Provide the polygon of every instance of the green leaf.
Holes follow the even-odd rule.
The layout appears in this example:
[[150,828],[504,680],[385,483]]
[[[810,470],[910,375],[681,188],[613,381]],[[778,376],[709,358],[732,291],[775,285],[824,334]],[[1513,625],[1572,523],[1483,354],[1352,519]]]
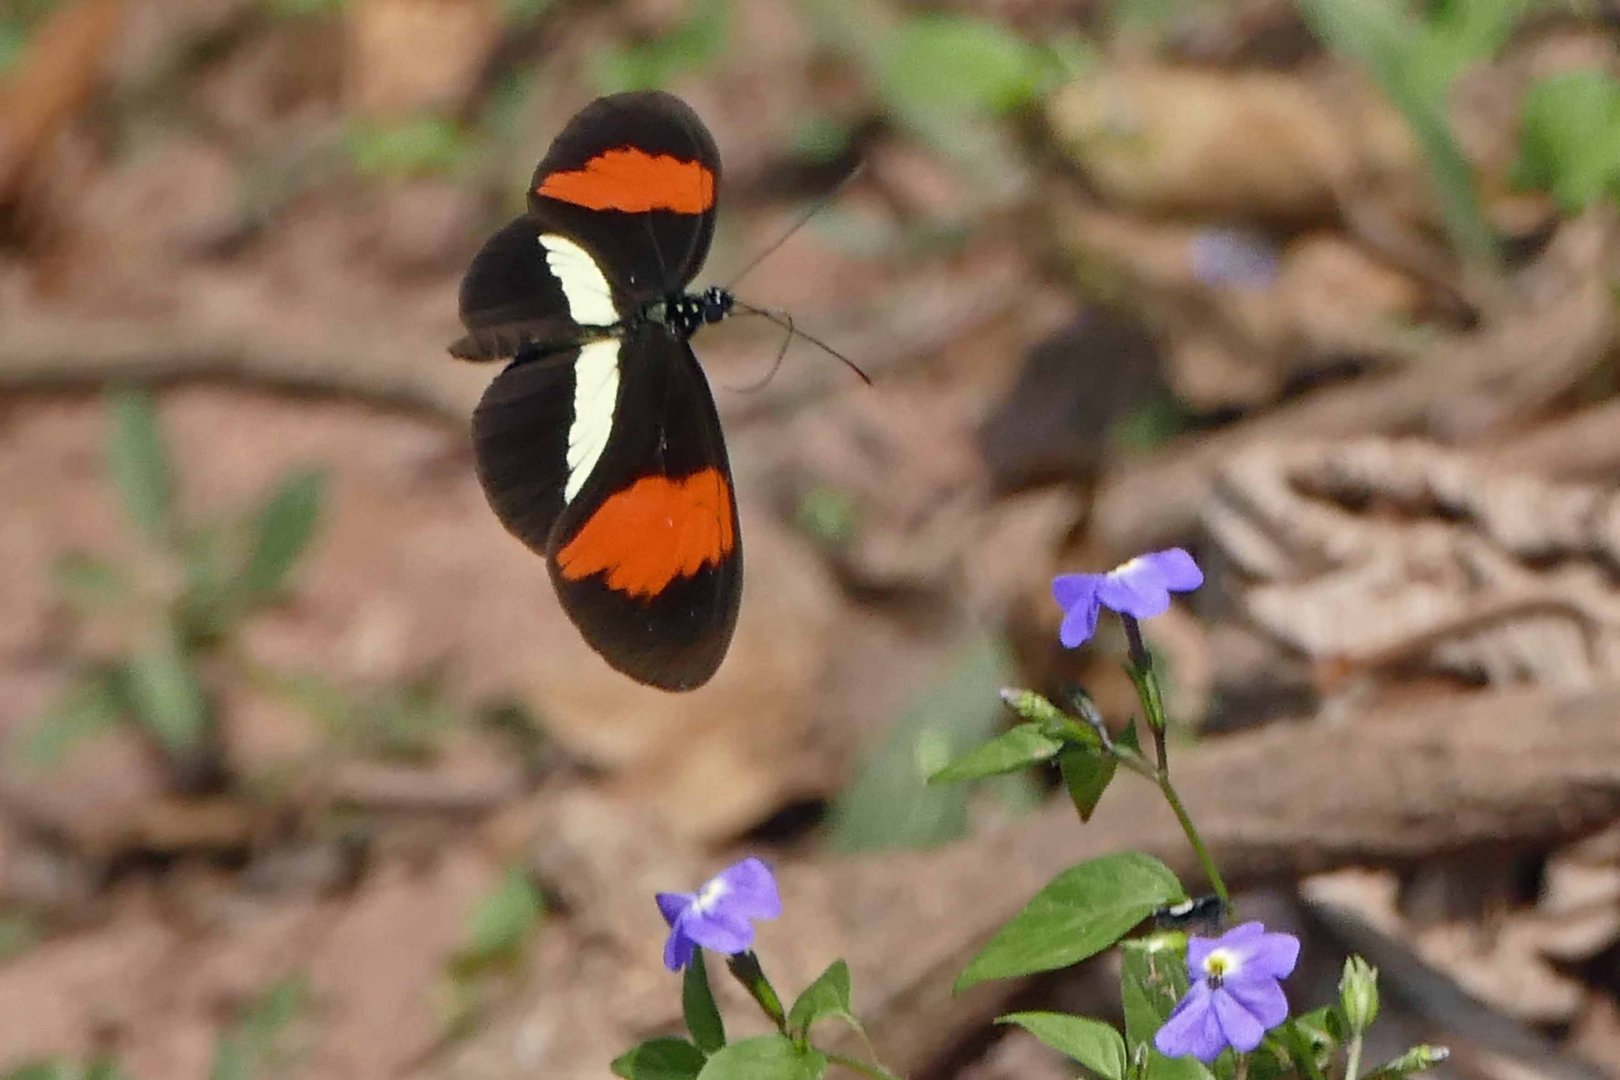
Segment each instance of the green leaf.
[[1059,768],[1067,791],[1082,821],[1088,823],[1117,769],[1117,759],[1112,756],[1080,748],[1065,751],[1058,759]]
[[1159,861],[1142,853],[1126,852],[1089,860],[1061,873],[1004,926],[967,967],[955,984],[959,991],[980,982],[1052,970],[1074,964],[1109,947],[1159,907],[1186,898],[1174,874]]
[[960,837],[967,828],[968,789],[929,785],[926,779],[969,746],[988,736],[1000,724],[998,693],[1012,664],[1001,641],[986,636],[965,649],[942,675],[911,704],[861,766],[853,782],[836,801],[831,814],[831,843],[842,852],[899,847],[928,847]]
[[1447,108],[1448,89],[1458,70],[1459,57],[1442,54],[1405,6],[1392,0],[1300,0],[1301,13],[1312,30],[1335,51],[1363,62],[1388,99],[1403,113],[1427,159],[1447,230],[1458,250],[1487,266],[1497,262],[1495,234],[1482,213],[1471,167],[1451,130]]
[[82,611],[104,610],[126,603],[134,594],[133,583],[121,569],[97,559],[79,553],[71,553],[58,558],[54,567],[57,588],[66,601]]
[[108,465],[112,479],[122,496],[130,520],[149,537],[161,541],[172,537],[176,526],[173,515],[172,470],[159,428],[156,408],[150,396],[143,391],[124,389],[110,395],[113,429],[108,451]]
[[802,1038],[816,1021],[828,1017],[836,1017],[846,1020],[859,1030],[859,1024],[852,1012],[850,975],[846,962],[839,958],[805,988],[789,1010],[788,1021],[790,1030]]
[[62,1061],[53,1059],[26,1063],[5,1074],[4,1080],[77,1080],[78,1071]]
[[519,958],[531,934],[544,918],[545,906],[542,894],[520,866],[511,866],[499,885],[479,902],[469,918],[466,943],[458,958],[459,966],[475,968],[497,963],[511,962]]
[[155,632],[150,642],[128,658],[125,668],[130,702],[136,719],[171,754],[184,754],[196,748],[207,735],[209,725],[208,708],[202,688],[181,645],[176,627],[166,623]]
[[11,912],[0,912],[0,963],[4,963],[28,951],[44,937],[44,928],[40,917],[27,911],[19,910]]
[[253,1001],[220,1037],[209,1080],[249,1080],[281,1064],[286,1052],[281,1044],[287,1028],[303,1013],[308,1001],[308,983],[302,976],[293,976],[275,984]]
[[681,73],[707,67],[722,56],[729,41],[733,0],[695,0],[685,21],[672,31],[652,40],[599,54],[593,58],[592,79],[603,92],[662,88]]
[[350,739],[354,728],[359,722],[357,715],[361,707],[335,683],[317,674],[269,672],[261,674],[257,684],[263,689],[311,715],[326,727],[328,736],[339,741]]
[[180,540],[180,551],[185,577],[185,588],[180,605],[180,632],[183,639],[195,645],[216,642],[228,631],[240,612],[232,596],[230,577],[232,572],[231,539],[223,526],[211,523],[189,530]]
[[1045,1044],[1074,1059],[1104,1080],[1123,1080],[1127,1062],[1124,1041],[1118,1032],[1108,1024],[1089,1018],[1057,1013],[1036,1011],[1016,1013],[999,1017],[996,1022],[1016,1024],[1028,1031]]
[[294,19],[334,15],[343,11],[348,0],[262,0],[263,5],[272,18],[283,19]]
[[694,1080],[704,1067],[706,1060],[704,1053],[689,1041],[675,1038],[659,1038],[642,1043],[614,1060],[610,1067],[614,1074],[627,1080]]
[[258,512],[252,524],[253,546],[247,562],[238,580],[239,587],[252,599],[268,597],[280,591],[287,576],[306,549],[313,535],[324,498],[325,478],[321,473],[311,471],[298,473],[286,479]]
[[425,115],[391,123],[353,122],[346,136],[346,148],[355,172],[365,179],[387,179],[450,173],[462,164],[473,148],[472,138],[454,118]]
[[698,1080],[819,1080],[827,1068],[827,1058],[813,1048],[800,1048],[783,1035],[767,1035],[732,1043],[711,1056],[698,1075]]
[[1620,82],[1603,70],[1568,71],[1541,79],[1529,88],[1522,101],[1520,153],[1514,176],[1519,185],[1547,189],[1565,213],[1576,213],[1606,195],[1620,197]]
[[1049,760],[1062,749],[1063,743],[1044,734],[1038,725],[1025,722],[958,757],[948,765],[929,776],[928,783],[944,783],[975,779],[1012,772]]
[[1129,941],[1122,944],[1121,990],[1126,1029],[1127,1056],[1133,1058],[1139,1049],[1144,1049],[1147,1059],[1146,1075],[1157,1080],[1210,1080],[1212,1073],[1193,1057],[1167,1058],[1152,1047],[1154,1036],[1186,989],[1185,939],[1181,934],[1159,933],[1139,941]]
[[702,950],[695,949],[683,975],[682,1001],[685,1023],[697,1046],[706,1054],[715,1052],[726,1044],[726,1036],[723,1021],[713,995]]
[[112,672],[96,671],[87,674],[63,693],[22,737],[19,755],[24,766],[33,769],[49,768],[61,762],[81,743],[112,728],[123,717],[126,704],[119,681]]
[[806,492],[799,500],[794,515],[796,525],[818,543],[830,548],[837,548],[848,544],[856,538],[860,529],[860,511],[853,497],[845,491],[826,485],[817,485]]
[[997,22],[973,16],[932,14],[908,17],[883,40],[878,56],[876,76],[881,95],[908,108],[1001,112],[1025,106],[1034,100],[1052,69],[1047,55]]

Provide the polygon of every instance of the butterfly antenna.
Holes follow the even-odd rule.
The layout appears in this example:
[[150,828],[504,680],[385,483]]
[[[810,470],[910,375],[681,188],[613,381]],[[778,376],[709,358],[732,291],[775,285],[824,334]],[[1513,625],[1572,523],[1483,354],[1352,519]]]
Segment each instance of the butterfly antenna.
[[780,248],[838,195],[847,184],[864,171],[864,163],[858,163],[850,171],[814,200],[806,210],[779,237],[760,252],[738,272],[731,279],[724,287],[728,292],[744,277]]
[[762,317],[786,331],[788,336],[767,378],[774,374],[785,353],[788,344],[794,336],[800,337],[819,348],[842,363],[857,375],[868,386],[872,385],[872,379],[863,369],[848,357],[816,337],[797,328],[790,315],[753,307],[736,300],[734,305],[744,312]]
[[[792,320],[788,315],[787,320],[789,326],[788,331],[784,336],[780,347],[770,367],[762,377],[752,382],[740,386],[727,388],[739,393],[754,393],[765,387],[774,377],[781,366],[793,337]],[[748,313],[754,313],[751,308]]]

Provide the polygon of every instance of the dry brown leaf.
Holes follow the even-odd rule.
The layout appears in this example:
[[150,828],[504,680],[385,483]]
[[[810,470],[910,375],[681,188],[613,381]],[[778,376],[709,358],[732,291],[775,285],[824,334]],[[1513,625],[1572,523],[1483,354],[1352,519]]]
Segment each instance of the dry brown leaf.
[[359,117],[377,119],[396,118],[430,110],[454,110],[474,88],[500,32],[500,5],[492,0],[359,0],[347,8],[346,96],[350,110]]
[[1223,469],[1214,496],[1204,507],[1203,520],[1221,553],[1249,578],[1235,589],[1244,615],[1278,641],[1316,661],[1371,668],[1408,661],[1496,684],[1530,682],[1581,688],[1620,677],[1620,586],[1612,569],[1620,563],[1620,498],[1600,488],[1547,483],[1539,477],[1491,470],[1463,454],[1424,443],[1372,439],[1333,443],[1257,446]]
[[1333,214],[1341,191],[1351,178],[1372,168],[1380,172],[1415,168],[1418,160],[1396,114],[1363,87],[1337,88],[1335,97],[1301,76],[1266,72],[1214,72],[1152,64],[1123,64],[1076,79],[1051,97],[1046,116],[1060,147],[1084,170],[1106,201],[1144,214],[1237,215],[1298,223],[1323,220]]
[[121,21],[123,0],[85,0],[59,9],[45,20],[16,69],[0,83],[0,206],[13,201],[29,171],[36,167],[48,142],[86,103],[101,79]]

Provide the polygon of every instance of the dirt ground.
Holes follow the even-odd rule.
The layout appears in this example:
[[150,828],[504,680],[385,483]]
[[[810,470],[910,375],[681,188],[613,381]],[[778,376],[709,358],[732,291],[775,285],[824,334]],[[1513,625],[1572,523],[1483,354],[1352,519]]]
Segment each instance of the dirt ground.
[[[741,852],[764,854],[781,870],[787,917],[764,930],[760,950],[787,987],[848,956],[860,1011],[889,1067],[912,1078],[1073,1076],[1073,1064],[991,1019],[1027,998],[1092,1012],[1117,1009],[1103,966],[950,998],[955,972],[1039,884],[1081,856],[1138,847],[1194,873],[1152,792],[1125,793],[1082,830],[1048,796],[1051,779],[956,798],[925,787],[920,771],[1007,723],[997,688],[1085,686],[1110,718],[1132,705],[1115,639],[1064,652],[1049,578],[1175,544],[1196,553],[1209,584],[1146,629],[1168,672],[1183,787],[1246,906],[1303,935],[1307,962],[1290,992],[1327,1001],[1347,950],[1368,954],[1384,975],[1391,1055],[1414,1039],[1452,1045],[1451,1077],[1620,1075],[1620,180],[1579,204],[1524,177],[1530,87],[1564,71],[1620,72],[1620,34],[1606,5],[1537,5],[1447,84],[1439,152],[1411,108],[1295,4],[965,0],[941,6],[781,0],[22,0],[0,15],[0,1006],[0,1076],[105,1057],[136,1080],[584,1077],[681,1018],[653,892],[690,888]],[[724,160],[720,224],[702,283],[727,282],[823,197],[826,205],[735,286],[859,364],[871,387],[813,344],[754,318],[703,329],[695,343],[723,416],[748,558],[742,612],[728,660],[706,688],[677,696],[635,685],[600,662],[561,613],[541,561],[502,531],[475,478],[467,421],[494,368],[451,360],[460,277],[486,235],[510,217],[549,138],[592,96],[635,84],[678,92],[711,126]],[[62,712],[64,694],[146,650],[247,520],[287,478],[314,468],[325,480],[308,546],[273,597],[184,643],[185,684],[200,687],[199,730]],[[149,390],[189,548],[179,562],[140,522],[115,447],[136,386]],[[115,602],[71,568],[84,555],[135,583]],[[1472,182],[1470,203],[1447,185],[1447,146]],[[1470,205],[1491,250],[1470,246]]]

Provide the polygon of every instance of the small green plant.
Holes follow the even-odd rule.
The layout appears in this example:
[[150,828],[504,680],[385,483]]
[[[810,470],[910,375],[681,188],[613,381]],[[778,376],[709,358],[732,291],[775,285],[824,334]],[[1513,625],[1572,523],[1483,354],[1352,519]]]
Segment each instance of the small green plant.
[[1620,81],[1606,71],[1592,69],[1566,72],[1544,78],[1528,88],[1522,103],[1520,152],[1514,179],[1523,187],[1547,190],[1565,213],[1577,213],[1601,199],[1620,199]]
[[457,171],[468,159],[477,140],[453,118],[429,114],[387,123],[355,121],[345,135],[345,146],[355,172],[365,179],[380,180],[427,175],[442,175]]
[[1421,14],[1403,0],[1298,0],[1304,19],[1329,48],[1362,62],[1385,95],[1401,111],[1426,156],[1448,233],[1460,253],[1488,266],[1498,262],[1495,235],[1480,206],[1473,172],[1453,133],[1448,116],[1448,96],[1454,80],[1470,65],[1491,58],[1505,42],[1533,0],[1446,0],[1424,5]]
[[[831,812],[831,844],[840,851],[934,847],[966,834],[969,822],[969,794],[966,789],[931,785],[927,778],[970,745],[988,735],[997,725],[999,711],[990,704],[1013,667],[1005,647],[999,640],[986,637],[972,644],[910,705],[866,757],[848,788],[840,795]],[[1035,791],[1024,776],[1003,777],[993,793],[1014,810],[1031,806]]]
[[732,17],[732,0],[695,0],[686,19],[668,33],[654,39],[606,51],[593,57],[592,72],[594,82],[602,93],[664,87],[674,77],[684,72],[706,69],[723,56],[728,44]]
[[495,888],[482,898],[469,917],[462,946],[452,958],[448,969],[449,1029],[453,1035],[467,1032],[482,1012],[486,996],[484,992],[487,977],[518,972],[529,945],[547,915],[543,893],[523,867],[511,865]]
[[305,976],[295,975],[275,983],[247,1004],[219,1035],[210,1076],[211,1080],[253,1080],[266,1074],[282,1071],[294,1055],[289,1043],[290,1028],[308,1011],[309,989]]
[[929,14],[907,17],[880,41],[875,64],[876,83],[883,98],[901,112],[928,111],[1002,113],[1031,105],[1059,72],[1048,50],[1028,42],[993,20],[963,15]]
[[254,510],[225,520],[189,521],[177,506],[174,472],[150,397],[127,389],[109,396],[112,433],[107,452],[107,471],[121,497],[140,550],[124,565],[83,554],[68,555],[56,566],[58,593],[83,624],[104,624],[117,647],[83,659],[77,676],[26,738],[22,759],[36,766],[57,762],[77,743],[118,723],[131,722],[165,754],[178,778],[190,776],[194,785],[218,782],[212,697],[202,673],[214,659],[230,659],[235,632],[243,621],[279,601],[315,533],[324,495],[324,479],[308,470],[288,476]]
[[97,1058],[82,1067],[60,1058],[51,1058],[26,1063],[4,1074],[0,1080],[124,1080],[126,1075],[112,1058]]
[[398,686],[382,686],[365,693],[352,693],[320,675],[261,673],[258,680],[262,687],[301,708],[322,723],[331,742],[344,751],[363,757],[378,757],[416,764],[430,760],[439,750],[445,737],[463,722],[463,714],[445,698],[436,678],[430,675],[416,678]]
[[20,59],[37,25],[53,7],[52,0],[9,0],[0,10],[0,74],[6,73]]
[[273,18],[290,19],[340,14],[347,5],[347,0],[262,0],[263,9]]

